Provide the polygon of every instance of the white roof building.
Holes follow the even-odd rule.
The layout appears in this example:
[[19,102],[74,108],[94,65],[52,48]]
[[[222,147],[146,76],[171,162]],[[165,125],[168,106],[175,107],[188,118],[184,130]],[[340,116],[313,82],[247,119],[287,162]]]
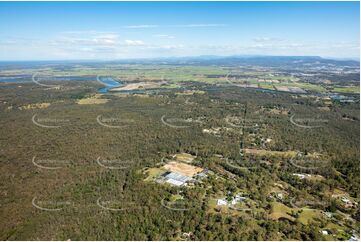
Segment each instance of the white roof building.
[[323,235],[328,235],[328,231],[327,230],[323,230],[321,231]]
[[170,172],[164,176],[166,182],[176,186],[181,186],[185,184],[188,181],[192,180],[192,178],[187,176],[182,175],[174,172]]
[[237,203],[242,201],[246,199],[246,197],[239,196],[241,195],[239,194],[238,194],[232,199],[231,204],[233,205],[237,204]]
[[180,181],[170,178],[171,179],[167,179],[166,182],[176,186],[180,186],[184,184],[184,182]]
[[242,201],[246,199],[246,197],[243,197],[238,194],[231,200],[233,201],[228,202],[225,198],[223,199],[218,199],[217,201],[217,205],[219,206],[230,205],[228,204],[232,205],[236,205],[237,203]]
[[228,205],[228,202],[226,200],[222,199],[217,199],[217,206],[223,206]]

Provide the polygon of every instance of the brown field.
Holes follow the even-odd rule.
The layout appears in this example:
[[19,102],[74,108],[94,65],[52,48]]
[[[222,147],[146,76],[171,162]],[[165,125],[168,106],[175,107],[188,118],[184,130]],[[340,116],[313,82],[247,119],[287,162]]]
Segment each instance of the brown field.
[[290,91],[287,86],[276,86],[276,90],[281,91],[289,92]]
[[157,88],[163,84],[165,84],[165,82],[140,82],[138,83],[131,83],[124,86],[123,87],[113,88],[109,91],[121,91],[132,90],[152,88]]
[[292,86],[286,87],[288,86],[277,86],[275,87],[277,91],[289,92],[296,93],[305,93],[305,91],[301,88]]
[[175,160],[182,162],[189,163],[193,162],[193,160],[197,157],[190,155],[192,154],[183,153],[178,154],[174,155]]
[[276,156],[289,157],[293,157],[297,155],[297,152],[295,151],[274,151],[258,149],[244,149],[245,153],[247,154],[251,154],[261,156]]
[[94,97],[85,98],[78,100],[77,103],[81,105],[98,104],[103,104],[108,102],[110,100],[108,99],[104,99],[100,98],[102,95],[97,94],[93,96]]
[[276,80],[270,80],[264,79],[260,79],[258,80],[257,81],[257,82],[264,83],[280,83],[280,81]]
[[42,109],[46,108],[50,106],[50,103],[37,103],[35,104],[31,104],[24,106],[19,107],[19,110],[23,110],[36,109]]
[[186,90],[182,92],[176,92],[176,95],[185,96],[190,96],[194,94],[205,94],[205,91],[197,90]]
[[189,176],[193,176],[199,173],[203,170],[202,168],[186,164],[174,161],[172,161],[163,166],[164,169],[181,174],[182,175]]
[[280,115],[287,115],[288,114],[288,110],[283,110],[275,109],[276,108],[272,109],[271,108],[270,113]]

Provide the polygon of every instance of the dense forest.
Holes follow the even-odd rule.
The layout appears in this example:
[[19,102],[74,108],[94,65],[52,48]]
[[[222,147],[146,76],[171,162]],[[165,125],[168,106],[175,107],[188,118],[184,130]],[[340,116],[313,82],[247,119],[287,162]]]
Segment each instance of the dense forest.
[[[19,85],[1,84],[0,93],[0,116],[1,208],[0,240],[232,240],[325,240],[348,239],[359,230],[359,128],[359,102],[326,104],[318,95],[303,95],[188,83],[190,89],[201,89],[205,92],[184,93],[180,91],[166,90],[151,94],[107,94],[100,98],[107,99],[107,103],[84,105],[78,104],[78,100],[94,96],[99,83],[86,81],[64,82],[61,89],[48,89],[29,83]],[[187,153],[196,156],[195,165],[208,169],[212,172],[201,182],[193,187],[177,187],[145,181],[147,175],[143,170],[156,166],[163,158],[177,153]],[[211,201],[222,195],[232,194],[241,191],[247,198],[247,210],[234,211],[215,207]],[[182,193],[184,210],[170,209],[162,205],[162,201]],[[100,156],[103,160],[128,161],[124,169],[107,169],[96,163]],[[304,222],[303,218],[309,211],[320,213],[332,213],[333,218],[315,217]],[[184,120],[188,120],[185,128],[172,128],[161,122],[162,116],[175,125],[184,125]],[[343,194],[356,205],[347,208],[336,193]],[[111,125],[122,128],[110,128],[100,125],[96,119],[100,116]],[[277,217],[275,211],[280,208],[290,209],[288,214]],[[300,179],[293,174],[310,174],[311,179]],[[326,230],[335,237],[324,237],[320,230]],[[34,120],[45,125],[58,128],[46,128],[34,124]],[[299,126],[293,124],[290,120],[304,123]],[[282,198],[276,197],[277,193],[285,194]],[[47,102],[47,106],[33,105]],[[314,128],[301,128],[307,125]]]

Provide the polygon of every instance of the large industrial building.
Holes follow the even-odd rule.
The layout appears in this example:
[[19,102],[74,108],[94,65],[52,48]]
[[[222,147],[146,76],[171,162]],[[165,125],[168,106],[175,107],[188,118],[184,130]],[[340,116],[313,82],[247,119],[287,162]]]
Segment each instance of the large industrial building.
[[165,182],[169,183],[173,185],[180,186],[184,185],[186,182],[192,180],[192,178],[187,176],[182,175],[174,172],[166,172],[163,176],[165,180]]

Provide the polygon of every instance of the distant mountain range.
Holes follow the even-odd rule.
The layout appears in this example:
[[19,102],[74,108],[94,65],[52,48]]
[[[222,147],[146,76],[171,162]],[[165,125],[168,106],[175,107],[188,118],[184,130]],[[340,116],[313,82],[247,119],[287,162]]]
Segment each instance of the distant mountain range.
[[161,63],[174,64],[187,64],[210,65],[219,65],[236,66],[240,65],[245,66],[249,65],[254,66],[260,66],[277,67],[285,65],[288,66],[296,66],[319,65],[328,65],[343,66],[358,67],[361,62],[354,60],[340,60],[318,57],[320,56],[200,56],[198,57],[187,57],[165,58],[161,58],[150,60],[145,59],[141,60],[135,60],[133,61],[149,62],[149,61]]
[[258,56],[254,55],[236,56],[220,56],[206,55],[208,56],[184,57],[173,57],[138,59],[130,59],[106,61],[96,60],[86,60],[46,61],[0,61],[0,66],[9,65],[33,65],[52,64],[56,65],[83,64],[87,64],[94,65],[106,63],[129,64],[161,64],[184,65],[213,65],[236,66],[253,66],[276,67],[285,67],[328,66],[353,67],[355,68],[360,66],[360,62],[355,60],[323,58],[319,56]]

